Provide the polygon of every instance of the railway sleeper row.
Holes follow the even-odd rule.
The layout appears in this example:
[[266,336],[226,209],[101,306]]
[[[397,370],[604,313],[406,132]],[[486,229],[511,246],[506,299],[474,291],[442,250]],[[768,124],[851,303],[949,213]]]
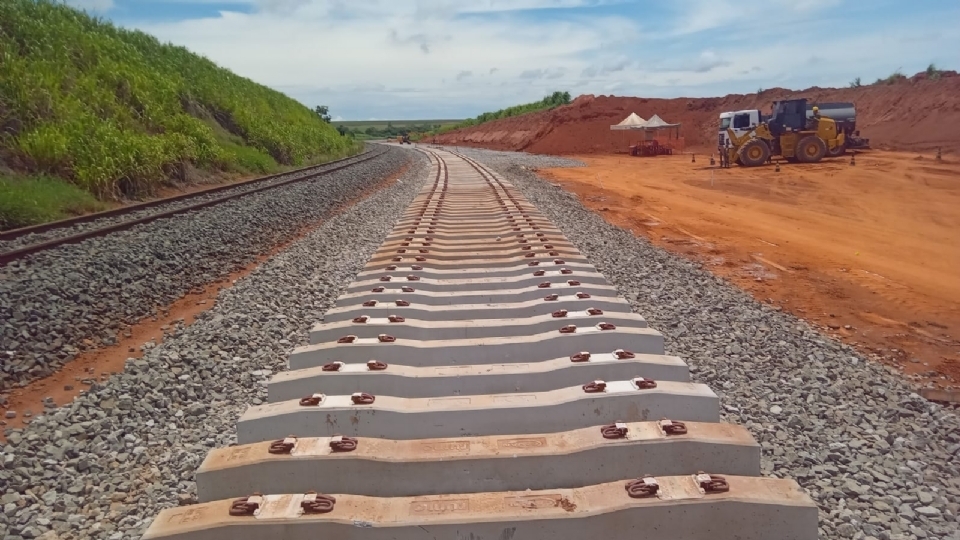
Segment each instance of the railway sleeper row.
[[428,150],[437,176],[419,194],[359,275],[310,333],[310,343],[291,352],[288,369],[269,381],[267,403],[249,407],[237,421],[238,445],[211,450],[196,473],[199,504],[162,510],[145,534],[144,539],[312,539],[327,534],[343,539],[470,538],[576,539],[635,535],[676,540],[810,540],[818,536],[818,508],[794,480],[760,477],[760,447],[744,427],[720,422],[718,397],[709,387],[692,381],[683,359],[665,354],[663,336],[647,324],[565,237],[508,183],[474,161],[456,153]]

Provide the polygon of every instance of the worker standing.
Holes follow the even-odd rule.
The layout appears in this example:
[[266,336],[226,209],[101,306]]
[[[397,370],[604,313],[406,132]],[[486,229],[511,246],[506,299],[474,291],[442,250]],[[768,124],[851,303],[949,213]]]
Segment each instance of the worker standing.
[[807,122],[807,130],[817,130],[820,117],[819,108],[818,106],[812,106],[812,116]]

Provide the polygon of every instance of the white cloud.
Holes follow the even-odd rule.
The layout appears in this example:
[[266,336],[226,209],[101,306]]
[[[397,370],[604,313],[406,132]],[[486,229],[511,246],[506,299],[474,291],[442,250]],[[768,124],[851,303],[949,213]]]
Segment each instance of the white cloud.
[[[347,118],[461,117],[540,98],[555,90],[588,93],[628,92],[635,95],[721,95],[777,85],[843,85],[857,75],[869,80],[902,66],[907,73],[915,63],[919,70],[932,60],[945,65],[950,58],[927,57],[931,51],[960,50],[960,37],[950,29],[948,13],[919,29],[893,17],[886,27],[865,23],[858,32],[853,26],[864,6],[849,2],[838,9],[839,0],[681,0],[667,4],[667,14],[654,20],[635,7],[618,10],[563,9],[621,3],[617,0],[481,0],[473,3],[450,0],[192,0],[202,2],[225,1],[251,12],[224,11],[213,17],[162,24],[145,22],[135,25],[163,40],[183,45],[244,76],[285,92],[309,105],[328,104],[332,113]],[[525,13],[528,9],[552,10],[548,16]],[[113,0],[70,0],[85,3],[107,3]]]

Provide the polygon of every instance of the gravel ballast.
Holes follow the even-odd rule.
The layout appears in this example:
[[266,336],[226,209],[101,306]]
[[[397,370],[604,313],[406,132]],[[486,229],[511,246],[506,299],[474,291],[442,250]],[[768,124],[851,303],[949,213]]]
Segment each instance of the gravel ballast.
[[694,264],[610,224],[581,205],[575,195],[563,191],[528,170],[555,166],[555,159],[527,155],[516,161],[510,153],[460,148],[461,153],[488,166],[514,185],[564,232],[648,322],[665,336],[668,353],[679,356],[689,363],[695,380],[709,385],[721,398],[724,421],[746,425],[763,448],[762,472],[766,475],[796,479],[821,506],[821,539],[892,540],[922,538],[950,540],[960,539],[960,418],[958,410],[926,401],[896,374],[821,333],[803,321],[765,305]]
[[[926,402],[895,376],[799,320],[760,303],[693,264],[610,225],[528,169],[557,165],[538,156],[460,149],[499,172],[555,223],[666,339],[668,351],[688,361],[695,379],[711,386],[721,397],[724,421],[745,424],[763,446],[763,474],[797,479],[821,506],[821,539],[956,539],[960,506],[960,425],[956,411]],[[11,430],[8,443],[0,449],[0,538],[138,539],[160,509],[195,502],[194,472],[210,449],[235,443],[235,421],[248,404],[264,402],[269,375],[284,370],[288,353],[306,342],[308,331],[370,257],[429,174],[428,160],[416,153],[415,165],[397,183],[339,214],[218,296],[217,305],[188,327],[179,327],[141,359],[128,361],[126,369],[67,406],[49,410],[24,430]]]
[[162,508],[195,502],[194,472],[210,449],[235,444],[235,422],[246,406],[266,400],[266,383],[273,372],[285,369],[287,356],[294,347],[306,344],[308,331],[368,260],[428,176],[429,162],[422,154],[410,152],[414,165],[396,182],[326,222],[220,294],[215,307],[201,314],[193,325],[179,328],[142,358],[128,361],[125,370],[64,407],[49,411],[23,430],[8,430],[8,442],[0,455],[0,538],[116,539],[137,539]]
[[192,205],[246,192],[287,181],[306,177],[362,160],[383,152],[384,148],[367,148],[365,152],[339,161],[314,166],[301,170],[278,174],[275,178],[263,179],[246,184],[239,184],[231,188],[209,193],[198,192],[184,199],[171,201],[115,216],[109,216],[44,231],[31,233],[8,240],[0,239],[0,254],[32,245],[66,237],[80,233],[121,223]]
[[0,266],[0,393],[48,375],[84,350],[118,342],[126,326],[155,313],[157,306],[167,305],[191,291],[225,277],[255,260],[257,256],[292,237],[301,227],[322,220],[339,207],[397,171],[406,163],[412,152],[395,148],[374,159],[316,179],[295,183],[228,201],[214,206],[140,225],[135,228],[60,247]]

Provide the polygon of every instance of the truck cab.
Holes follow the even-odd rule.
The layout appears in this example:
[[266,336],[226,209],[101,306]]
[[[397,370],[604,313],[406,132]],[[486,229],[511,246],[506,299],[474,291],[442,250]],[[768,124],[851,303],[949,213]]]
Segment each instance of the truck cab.
[[725,148],[729,145],[733,144],[729,137],[728,128],[733,130],[736,136],[740,137],[754,129],[764,120],[762,113],[758,110],[743,110],[739,111],[722,112],[719,116],[719,120],[718,143],[720,148]]

